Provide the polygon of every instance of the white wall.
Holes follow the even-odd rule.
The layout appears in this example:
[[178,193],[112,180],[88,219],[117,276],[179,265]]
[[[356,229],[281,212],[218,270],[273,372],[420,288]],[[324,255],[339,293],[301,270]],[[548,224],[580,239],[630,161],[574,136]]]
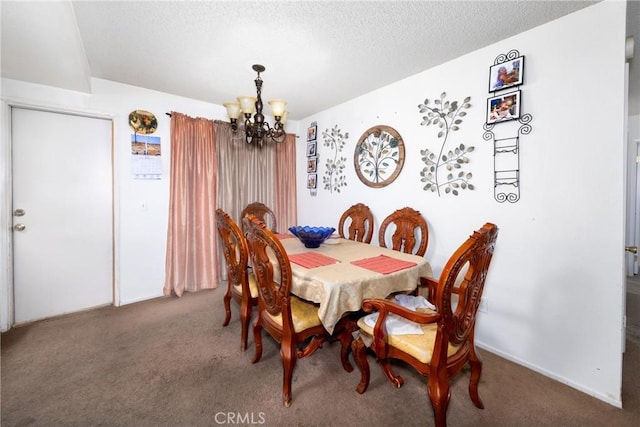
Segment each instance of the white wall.
[[[92,95],[12,80],[2,79],[2,94],[5,106],[16,103],[112,117],[114,122],[116,237],[116,305],[124,304],[161,296],[164,282],[164,272],[169,194],[169,156],[170,152],[169,119],[165,112],[177,111],[195,117],[200,116],[223,120],[226,115],[224,107],[98,79],[92,79]],[[158,129],[153,135],[161,137],[162,148],[163,176],[161,180],[134,180],[131,175],[131,130],[128,125],[128,114],[137,108],[153,112],[158,120]],[[1,289],[3,313],[2,323],[4,330],[9,324],[6,307],[8,291],[7,278],[3,277]],[[7,117],[3,117],[3,128],[8,129]],[[145,211],[139,207],[143,200],[148,207]],[[7,148],[8,143],[3,143],[3,150]],[[3,184],[3,194],[7,186]]]
[[[336,125],[350,134],[344,154],[348,159],[347,186],[339,195],[319,189],[317,197],[310,197],[306,185],[305,137],[299,138],[298,216],[301,224],[334,224],[347,206],[359,201],[370,205],[378,223],[395,209],[407,205],[417,208],[427,217],[431,233],[427,257],[438,275],[451,252],[474,230],[488,220],[500,225],[500,235],[485,293],[489,311],[479,316],[477,335],[480,346],[564,382],[614,405],[620,405],[624,220],[623,68],[624,54],[624,2],[605,2],[506,40],[298,122],[289,122],[288,129],[304,136],[309,122],[318,121],[319,183],[325,168],[321,132]],[[162,295],[168,203],[169,119],[164,113],[174,110],[193,116],[224,118],[224,107],[93,78],[91,95],[2,79],[2,99],[114,116],[115,139],[117,250],[119,302],[124,304]],[[522,111],[533,114],[533,132],[521,139],[522,199],[516,204],[500,204],[493,200],[493,160],[491,143],[482,139],[489,68],[497,55],[515,49],[526,56]],[[456,197],[438,196],[423,191],[419,176],[422,165],[418,150],[440,146],[434,128],[420,126],[421,117],[416,106],[427,98],[433,99],[445,91],[451,101],[471,96],[472,109],[450,142],[476,146],[469,165],[476,189]],[[403,136],[407,150],[405,166],[397,180],[387,188],[373,189],[360,183],[351,165],[355,143],[364,131],[377,123],[393,126]],[[142,108],[155,114],[159,122],[157,134],[162,138],[164,175],[161,181],[133,181],[130,172],[130,130],[127,123],[129,111]],[[0,324],[7,326],[8,282],[3,275],[0,279]],[[3,112],[1,137],[7,142],[7,117]],[[3,234],[0,255],[6,261],[8,244]],[[514,126],[499,124],[494,131],[500,132]],[[148,203],[147,212],[139,211],[140,200]],[[4,193],[7,179],[5,170],[2,179]],[[2,143],[2,156],[8,155]]]
[[[298,216],[300,224],[336,226],[341,213],[354,202],[362,202],[372,207],[377,225],[394,210],[409,205],[421,211],[431,227],[427,257],[438,275],[452,251],[473,231],[489,220],[501,228],[485,292],[489,312],[480,314],[476,339],[481,346],[618,406],[621,401],[622,302],[624,254],[624,153],[623,132],[625,8],[624,2],[604,2],[426,71],[300,121],[302,129],[315,120],[318,124],[319,184],[324,173],[327,150],[322,144],[322,131],[336,126],[350,134],[344,154],[349,160],[346,174],[348,185],[337,195],[319,187],[317,196],[312,198],[305,184],[306,168],[298,168]],[[533,115],[531,134],[521,137],[521,199],[515,204],[497,202],[493,198],[493,169],[492,142],[482,140],[486,105],[489,67],[497,56],[516,48],[525,58],[525,83],[522,87],[522,111]],[[451,101],[471,96],[472,105],[459,131],[452,134],[449,144],[475,145],[468,168],[473,174],[474,191],[463,191],[460,196],[440,196],[422,191],[420,149],[440,147],[436,128],[420,126],[422,116],[416,107],[427,98],[437,98],[443,91]],[[377,124],[390,125],[401,133],[406,146],[406,163],[395,183],[380,189],[369,188],[359,181],[352,166],[355,144],[366,129]],[[516,135],[517,123],[495,125],[496,137]],[[298,161],[304,165],[305,150],[299,149]]]
[[[224,107],[98,79],[92,79],[92,88],[91,107],[96,109],[117,112],[115,136],[118,202],[117,210],[119,229],[118,235],[119,257],[120,303],[124,304],[160,296],[164,282],[164,272],[169,197],[170,119],[165,113],[175,111],[194,117],[199,116],[216,119],[223,119],[227,116]],[[131,178],[131,157],[130,150],[131,130],[128,125],[128,113],[139,108],[151,112],[158,118],[158,129],[153,136],[161,136],[162,146],[163,180],[135,180]],[[148,210],[141,210],[140,205],[144,201]]]

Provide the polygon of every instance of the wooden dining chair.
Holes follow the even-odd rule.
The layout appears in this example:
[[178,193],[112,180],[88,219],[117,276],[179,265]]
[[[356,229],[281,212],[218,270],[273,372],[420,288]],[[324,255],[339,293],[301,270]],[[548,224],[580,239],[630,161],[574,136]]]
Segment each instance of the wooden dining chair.
[[[429,233],[427,223],[424,217],[417,211],[410,207],[406,207],[397,210],[384,219],[380,226],[379,235],[379,245],[386,248],[387,247],[386,240],[387,228],[392,225],[396,227],[391,237],[392,249],[421,256],[425,254],[427,249]],[[416,242],[418,245],[416,249]]]
[[266,205],[260,202],[254,202],[247,205],[243,210],[241,214],[241,218],[243,218],[249,214],[252,214],[265,223],[269,229],[275,233],[277,233],[277,223],[275,215],[273,211]]
[[[435,297],[432,302],[436,307],[436,311],[428,310],[414,311],[400,306],[392,301],[381,299],[368,299],[363,302],[363,311],[368,312],[378,310],[378,316],[372,328],[362,317],[358,322],[361,336],[353,341],[354,358],[361,371],[361,380],[356,389],[358,393],[364,393],[368,387],[370,375],[366,352],[366,344],[373,351],[385,375],[398,388],[404,383],[403,378],[394,374],[389,359],[398,359],[407,363],[427,378],[427,387],[437,427],[446,427],[446,416],[450,395],[450,381],[468,362],[471,369],[469,387],[469,394],[474,405],[481,409],[485,408],[477,392],[482,369],[482,361],[475,348],[474,339],[476,316],[498,233],[497,225],[486,223],[482,228],[474,232],[450,257],[438,281],[430,279],[427,284],[435,289]],[[423,334],[402,335],[389,333],[386,326],[386,319],[391,313],[420,325]]]
[[[257,363],[262,357],[262,329],[266,330],[280,345],[280,351],[283,367],[283,403],[288,408],[292,402],[292,375],[297,359],[310,356],[329,338],[329,334],[322,324],[318,316],[318,305],[301,299],[291,294],[292,275],[290,261],[280,241],[266,225],[255,216],[250,214],[243,218],[254,272],[259,293],[258,302],[258,315],[253,327],[254,338],[256,351],[252,363]],[[275,270],[269,255],[273,256],[277,265]]]
[[215,215],[217,228],[227,268],[227,289],[223,298],[226,315],[222,326],[227,326],[231,318],[230,302],[232,298],[240,305],[241,332],[241,350],[245,351],[247,347],[249,324],[253,309],[258,303],[258,291],[253,273],[247,268],[249,255],[248,246],[243,233],[238,226],[224,210],[217,209]]
[[[367,205],[361,203],[357,203],[346,210],[342,215],[339,221],[338,230],[340,237],[366,243],[370,243],[372,239],[374,223],[373,215],[370,209]],[[348,227],[347,233],[345,233],[345,225],[349,226]]]

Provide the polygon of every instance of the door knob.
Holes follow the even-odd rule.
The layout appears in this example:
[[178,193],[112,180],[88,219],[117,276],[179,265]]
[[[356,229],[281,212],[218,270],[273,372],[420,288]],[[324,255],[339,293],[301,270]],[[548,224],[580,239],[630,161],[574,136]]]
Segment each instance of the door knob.
[[14,226],[14,230],[19,231],[24,231],[26,228],[27,227],[23,224],[19,223]]
[[24,216],[25,214],[25,210],[21,209],[16,209],[14,212],[14,216]]
[[636,254],[638,253],[638,247],[636,246],[625,246],[625,251],[630,252]]

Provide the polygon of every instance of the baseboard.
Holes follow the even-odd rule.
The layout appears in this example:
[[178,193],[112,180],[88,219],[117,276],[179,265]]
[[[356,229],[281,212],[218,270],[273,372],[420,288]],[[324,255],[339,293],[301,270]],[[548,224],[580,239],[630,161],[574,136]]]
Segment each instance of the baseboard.
[[136,298],[121,300],[119,306],[129,305],[152,300],[165,297],[162,293],[158,294],[159,293],[153,293],[155,294],[150,294],[145,296],[141,296]]
[[627,280],[626,285],[626,289],[627,293],[635,294],[636,295],[640,295],[640,283],[631,280]]
[[640,343],[640,326],[632,324],[633,323],[627,323],[626,330],[626,338],[630,340],[635,342]]
[[557,381],[596,398],[617,408],[622,408],[621,396],[617,399],[612,398],[610,395],[605,395],[583,386],[538,366],[529,363],[523,360],[508,354],[507,354],[500,350],[476,340],[476,346],[497,355],[505,359],[527,368],[533,371]]

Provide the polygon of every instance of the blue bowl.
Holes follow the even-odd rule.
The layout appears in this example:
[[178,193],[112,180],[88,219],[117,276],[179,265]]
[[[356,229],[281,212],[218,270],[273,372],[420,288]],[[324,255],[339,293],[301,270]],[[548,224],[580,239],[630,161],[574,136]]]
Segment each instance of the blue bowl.
[[294,226],[289,228],[289,231],[293,234],[308,248],[318,248],[336,229],[332,227],[321,227],[299,226]]

